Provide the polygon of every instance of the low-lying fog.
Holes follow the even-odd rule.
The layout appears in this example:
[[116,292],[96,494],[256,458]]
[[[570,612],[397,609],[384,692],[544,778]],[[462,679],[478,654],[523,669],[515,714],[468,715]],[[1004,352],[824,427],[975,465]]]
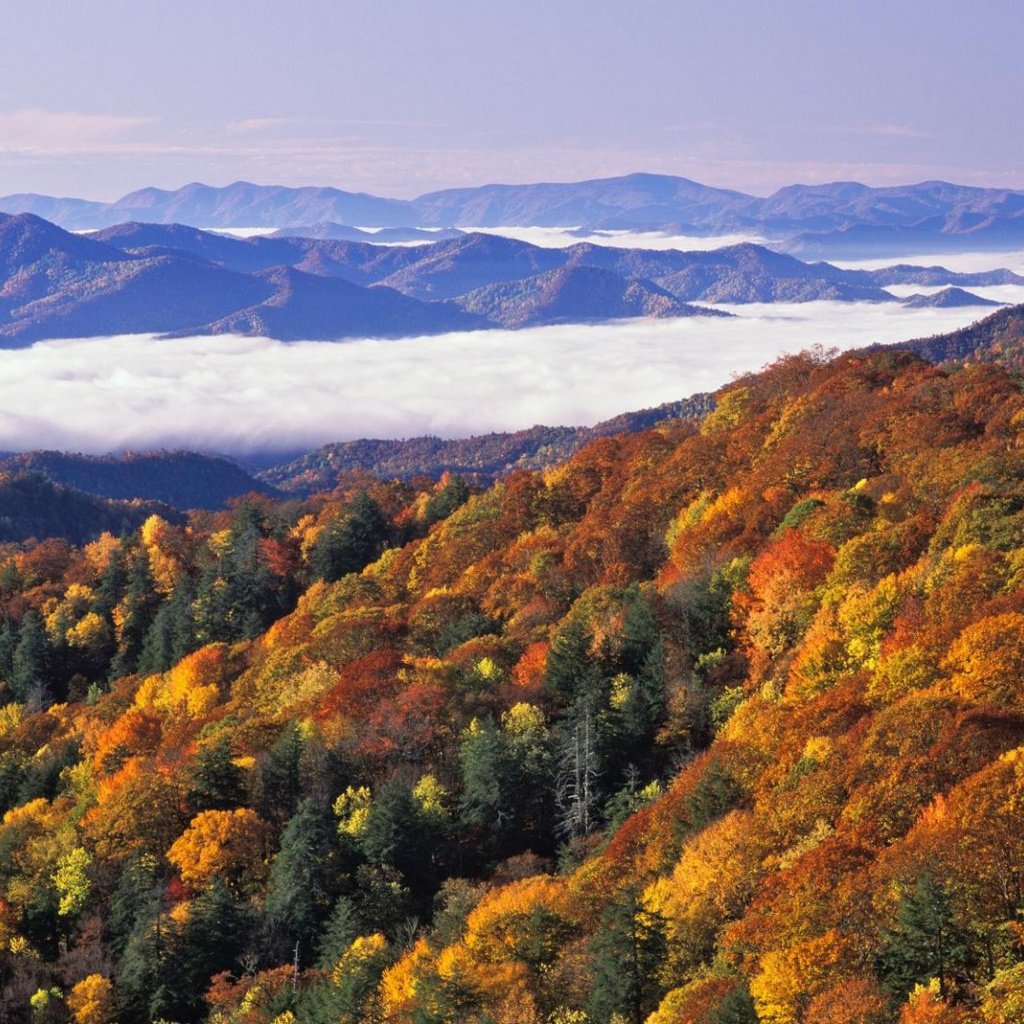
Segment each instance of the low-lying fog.
[[524,428],[534,424],[590,424],[627,410],[647,407],[718,387],[738,373],[757,369],[781,355],[819,344],[842,349],[936,334],[967,324],[989,312],[983,309],[906,309],[895,304],[819,302],[731,307],[736,319],[636,320],[611,324],[474,332],[423,338],[289,343],[229,336],[166,340],[137,336],[50,342],[0,354],[0,451],[48,447],[97,453],[126,448],[186,447],[239,453],[293,450],[356,437],[399,437],[430,433],[449,436]]

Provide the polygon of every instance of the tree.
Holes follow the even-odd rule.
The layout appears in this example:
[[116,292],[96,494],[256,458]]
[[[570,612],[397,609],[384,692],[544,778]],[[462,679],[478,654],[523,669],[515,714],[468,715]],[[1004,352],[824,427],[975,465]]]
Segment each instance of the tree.
[[442,478],[442,486],[428,499],[424,507],[423,515],[424,525],[428,528],[436,522],[446,518],[469,499],[470,491],[464,479],[455,473],[446,479]]
[[229,737],[225,735],[213,743],[200,747],[188,771],[189,786],[186,794],[188,803],[195,813],[208,810],[228,810],[241,804],[245,797],[244,773],[234,762],[231,754]]
[[113,1024],[117,1017],[117,1011],[113,995],[113,987],[108,978],[98,974],[91,974],[80,981],[73,987],[67,998],[67,1004],[77,1024]]
[[377,503],[364,491],[360,491],[350,501],[341,515],[331,522],[316,540],[310,554],[310,566],[315,575],[330,583],[349,573],[358,572],[381,555],[391,536],[391,524]]
[[22,702],[34,701],[40,707],[45,705],[49,698],[49,670],[50,652],[43,623],[35,611],[28,611],[22,618],[17,646],[14,651],[11,678],[11,687],[16,698]]
[[223,884],[236,893],[250,892],[257,888],[266,875],[266,848],[269,838],[269,827],[255,812],[247,808],[239,808],[232,811],[209,810],[198,813],[183,834],[173,843],[167,853],[167,858],[178,870],[184,884],[202,890],[215,884]]
[[641,1024],[656,1007],[663,990],[658,980],[659,970],[666,956],[665,926],[661,916],[647,908],[634,890],[629,890],[614,901],[602,915],[601,925],[590,944],[592,989],[588,1010],[594,1020],[602,1023],[611,1021],[616,1014],[623,1015],[632,1024]]
[[589,701],[584,701],[574,709],[572,716],[568,721],[560,749],[557,754],[558,768],[556,784],[556,803],[559,815],[555,828],[561,835],[571,838],[588,835],[597,828],[600,797],[599,781],[601,773],[598,752],[598,728],[597,717]]
[[957,926],[948,889],[928,872],[917,878],[916,884],[901,895],[896,922],[883,936],[883,944],[878,960],[878,971],[888,989],[897,996],[904,997],[918,984],[925,984],[932,978],[938,978],[940,998],[945,998],[950,984],[963,977],[971,961],[971,951],[967,934]]
[[548,652],[544,678],[545,688],[560,697],[568,704],[591,694],[599,678],[598,668],[592,653],[593,636],[583,623],[576,619],[571,619],[555,636]]
[[265,910],[273,946],[294,951],[301,961],[311,961],[314,938],[331,909],[331,887],[332,863],[338,850],[332,823],[309,798],[303,800],[281,834],[280,848],[271,865],[265,903]]

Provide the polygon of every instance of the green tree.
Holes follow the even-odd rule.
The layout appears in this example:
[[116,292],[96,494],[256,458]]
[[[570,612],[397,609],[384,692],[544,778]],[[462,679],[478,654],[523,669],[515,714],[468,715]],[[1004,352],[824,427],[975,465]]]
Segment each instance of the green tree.
[[265,911],[272,947],[290,951],[297,948],[300,962],[311,960],[315,936],[331,910],[332,888],[330,883],[337,851],[336,832],[332,820],[309,798],[301,801],[282,833],[279,850],[272,862],[265,902]]
[[364,491],[360,491],[351,500],[340,515],[332,521],[318,538],[310,553],[310,567],[315,575],[330,583],[349,573],[358,572],[380,556],[391,538],[392,526],[378,504]]
[[121,625],[117,652],[112,660],[110,671],[111,678],[116,678],[136,672],[146,636],[150,628],[159,603],[159,598],[155,590],[147,555],[143,550],[131,558],[127,572],[126,592],[119,606],[121,614]]
[[434,523],[446,518],[470,498],[470,490],[464,479],[458,475],[452,475],[444,486],[429,498],[424,508],[424,523],[428,528]]
[[932,978],[938,979],[940,994],[944,999],[950,984],[965,977],[972,960],[968,934],[956,922],[948,889],[930,873],[924,873],[915,884],[901,895],[895,924],[883,934],[883,943],[878,959],[878,971],[886,987],[898,997],[903,997],[918,984],[925,984]]
[[32,701],[43,707],[50,698],[50,674],[49,670],[50,652],[43,623],[37,614],[30,610],[22,618],[17,646],[14,650],[11,677],[11,690],[20,702]]
[[186,797],[193,814],[208,810],[230,810],[243,804],[246,796],[243,771],[233,762],[229,737],[223,736],[214,743],[200,747],[187,773],[188,783]]
[[547,689],[563,699],[568,705],[592,693],[600,678],[599,668],[592,654],[593,636],[583,623],[571,618],[557,633],[549,650],[545,667],[544,684]]
[[601,926],[591,942],[591,996],[588,1008],[591,1018],[597,1022],[608,1022],[617,1014],[624,1016],[632,1024],[641,1024],[657,1005],[663,990],[658,980],[659,971],[666,955],[665,926],[661,916],[644,907],[635,891],[630,891],[609,906],[602,917]]

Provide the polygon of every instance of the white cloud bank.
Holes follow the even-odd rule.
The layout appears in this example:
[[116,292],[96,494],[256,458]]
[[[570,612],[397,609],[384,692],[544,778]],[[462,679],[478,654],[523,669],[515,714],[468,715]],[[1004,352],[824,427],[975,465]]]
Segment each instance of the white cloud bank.
[[90,452],[161,447],[186,447],[239,453],[294,450],[357,437],[401,437],[429,433],[451,436],[545,424],[590,424],[624,411],[646,407],[719,387],[735,373],[758,369],[781,354],[820,344],[842,349],[927,335],[960,327],[984,314],[985,310],[908,310],[893,304],[818,303],[732,307],[742,316],[731,320],[687,319],[453,334],[430,338],[284,343],[263,339],[225,337],[164,340],[135,336],[40,343],[28,349],[0,353],[0,450],[25,450],[45,447]]

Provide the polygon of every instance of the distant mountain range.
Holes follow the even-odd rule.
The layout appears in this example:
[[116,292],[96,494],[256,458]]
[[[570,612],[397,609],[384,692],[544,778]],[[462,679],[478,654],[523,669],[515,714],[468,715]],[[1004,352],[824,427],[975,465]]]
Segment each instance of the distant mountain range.
[[1012,248],[1024,245],[1024,191],[976,188],[937,181],[876,189],[854,182],[788,186],[767,197],[711,187],[681,177],[640,173],[572,183],[493,185],[433,192],[411,200],[399,200],[323,187],[290,188],[239,182],[219,188],[196,183],[171,191],[146,187],[111,203],[29,194],[0,197],[0,212],[32,213],[74,230],[96,229],[128,221],[193,224],[209,228],[268,227],[306,233],[301,225],[334,224],[332,238],[361,226],[405,229],[518,226],[582,226],[589,230],[650,230],[702,236],[743,233],[772,240],[798,255],[816,257],[909,253],[971,248]]
[[[308,238],[233,238],[181,225],[123,224],[88,235],[74,234],[32,214],[0,215],[0,347],[24,346],[43,339],[134,333],[181,335],[236,333],[290,340],[415,336],[462,330],[607,320],[621,317],[721,315],[692,303],[840,300],[897,301],[885,288],[895,284],[966,287],[1024,282],[1005,269],[972,275],[904,265],[874,271],[846,270],[824,263],[810,264],[750,243],[709,251],[689,252],[628,249],[581,243],[562,249],[544,248],[508,238],[472,233],[425,245],[399,246]],[[955,301],[972,302],[972,296],[960,292]]]

